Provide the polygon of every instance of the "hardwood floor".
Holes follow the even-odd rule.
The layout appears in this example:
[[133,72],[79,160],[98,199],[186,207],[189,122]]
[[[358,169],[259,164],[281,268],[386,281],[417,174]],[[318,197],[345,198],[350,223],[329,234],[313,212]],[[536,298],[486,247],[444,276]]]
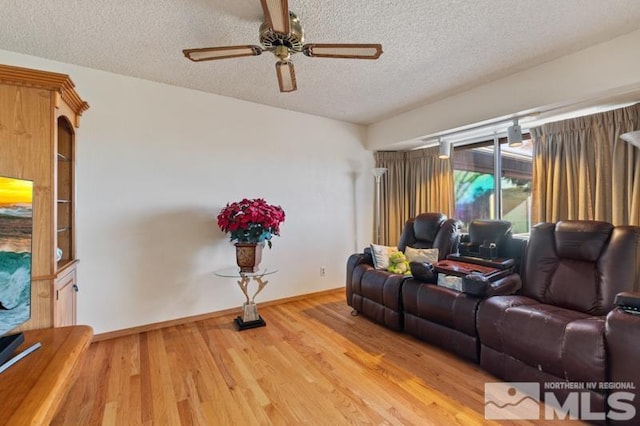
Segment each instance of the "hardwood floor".
[[[235,314],[93,343],[89,349],[77,380],[64,401],[52,425],[209,425],[300,424],[341,425],[345,424],[460,425],[490,424],[484,417],[484,383],[498,380],[473,365],[404,334],[393,332],[362,317],[352,317],[341,290],[337,292],[259,309],[268,326],[239,332],[232,322]],[[530,425],[529,421],[500,423]]]

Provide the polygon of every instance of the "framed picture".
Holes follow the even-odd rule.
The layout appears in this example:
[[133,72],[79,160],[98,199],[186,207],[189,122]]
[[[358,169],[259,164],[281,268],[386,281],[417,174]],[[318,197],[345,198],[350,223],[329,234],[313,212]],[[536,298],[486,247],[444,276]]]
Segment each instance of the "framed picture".
[[33,182],[26,180],[0,176],[0,336],[15,328],[30,318],[32,231],[33,223]]

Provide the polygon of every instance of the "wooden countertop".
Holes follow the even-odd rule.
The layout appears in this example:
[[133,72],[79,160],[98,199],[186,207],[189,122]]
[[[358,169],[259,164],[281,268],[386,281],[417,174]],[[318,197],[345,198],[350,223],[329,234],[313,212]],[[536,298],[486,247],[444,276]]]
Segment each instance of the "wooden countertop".
[[21,425],[44,425],[49,424],[72,383],[78,370],[84,353],[90,344],[93,333],[91,327],[84,326],[63,327],[24,331],[25,341],[17,351],[21,351],[39,341],[43,346],[16,363],[0,375],[0,424]]

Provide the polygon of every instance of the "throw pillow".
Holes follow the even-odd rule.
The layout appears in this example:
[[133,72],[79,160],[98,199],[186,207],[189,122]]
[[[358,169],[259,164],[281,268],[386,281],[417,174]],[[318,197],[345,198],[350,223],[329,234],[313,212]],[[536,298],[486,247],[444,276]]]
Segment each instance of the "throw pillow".
[[386,246],[374,244],[371,244],[370,246],[375,269],[384,269],[386,270],[389,266],[389,255],[394,252],[398,251],[397,247]]
[[432,264],[438,262],[439,251],[437,248],[427,249],[418,249],[407,246],[405,249],[405,254],[409,262],[426,262]]

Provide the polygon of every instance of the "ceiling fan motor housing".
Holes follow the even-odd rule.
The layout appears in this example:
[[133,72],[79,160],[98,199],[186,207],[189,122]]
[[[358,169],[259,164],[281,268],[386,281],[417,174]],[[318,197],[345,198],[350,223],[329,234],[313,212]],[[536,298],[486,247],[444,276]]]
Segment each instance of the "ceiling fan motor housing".
[[266,50],[273,51],[278,46],[284,46],[289,49],[293,53],[297,53],[302,52],[304,40],[304,32],[299,20],[295,14],[289,11],[290,20],[290,28],[288,34],[285,35],[276,33],[270,28],[266,22],[261,25],[259,31],[259,40]]

